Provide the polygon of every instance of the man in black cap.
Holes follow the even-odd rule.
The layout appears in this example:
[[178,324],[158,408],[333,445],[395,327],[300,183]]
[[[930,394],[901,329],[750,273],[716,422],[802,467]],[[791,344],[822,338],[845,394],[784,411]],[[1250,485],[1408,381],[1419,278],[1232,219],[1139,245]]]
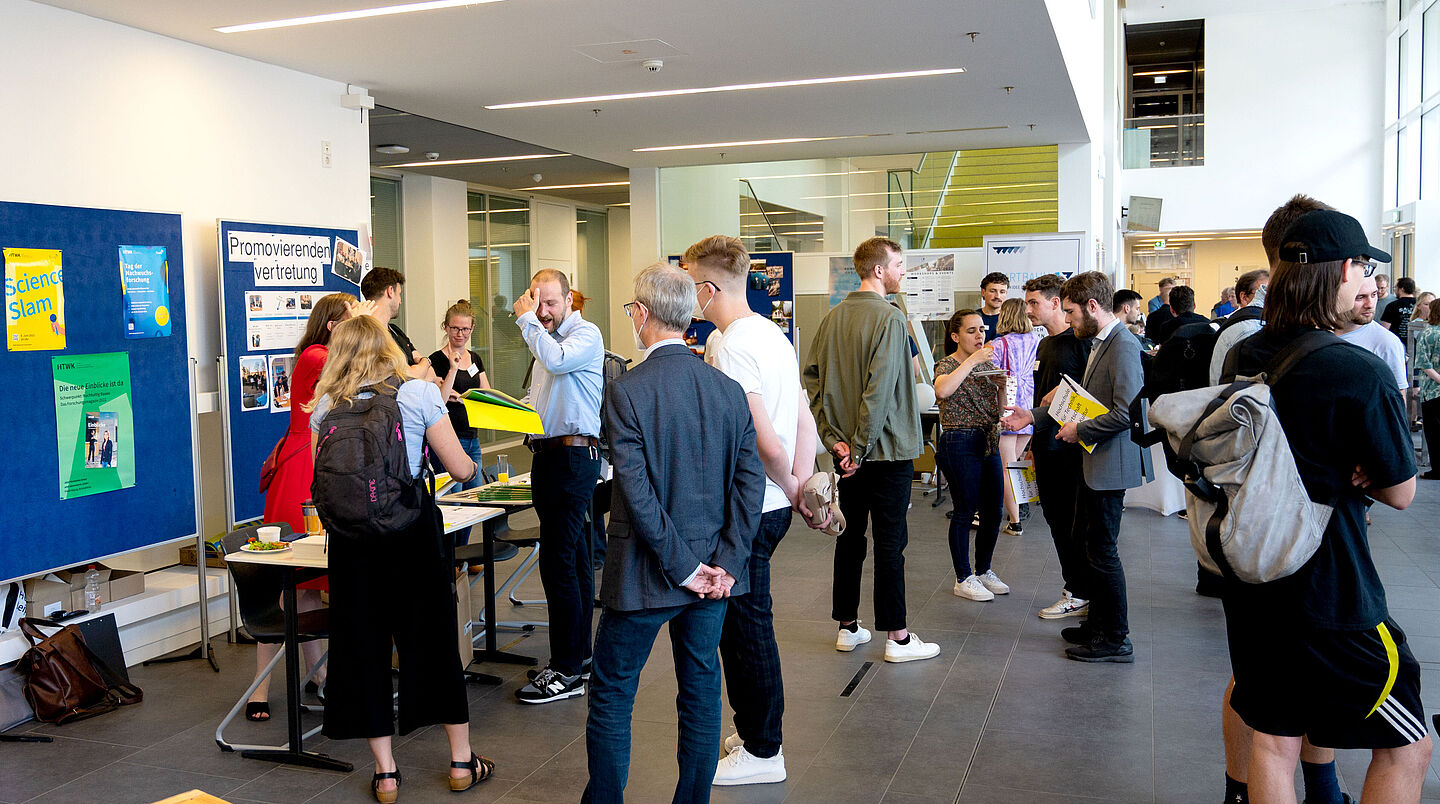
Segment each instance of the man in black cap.
[[1303,734],[1320,747],[1372,749],[1372,759],[1363,790],[1363,800],[1412,801],[1419,799],[1431,752],[1420,696],[1420,669],[1399,626],[1389,618],[1384,591],[1367,545],[1365,511],[1370,499],[1403,510],[1415,493],[1415,467],[1403,402],[1389,369],[1374,355],[1329,334],[1347,321],[1357,292],[1378,261],[1389,262],[1390,255],[1370,245],[1358,221],[1328,208],[1305,213],[1284,233],[1264,308],[1265,328],[1237,346],[1239,375],[1256,375],[1301,343],[1309,350],[1271,389],[1273,403],[1310,499],[1334,506],[1317,553],[1294,575],[1262,585],[1228,581],[1223,596],[1235,684],[1230,706],[1254,730],[1249,771],[1248,795],[1255,801],[1295,801],[1294,772]]

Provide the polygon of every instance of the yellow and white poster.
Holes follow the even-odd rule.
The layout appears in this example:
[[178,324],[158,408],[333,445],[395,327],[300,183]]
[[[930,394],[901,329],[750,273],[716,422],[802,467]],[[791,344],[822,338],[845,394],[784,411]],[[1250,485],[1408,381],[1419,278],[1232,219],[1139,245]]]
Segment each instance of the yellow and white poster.
[[6,347],[8,351],[62,350],[66,348],[65,319],[61,252],[57,250],[18,248],[5,248],[3,252],[5,271]]

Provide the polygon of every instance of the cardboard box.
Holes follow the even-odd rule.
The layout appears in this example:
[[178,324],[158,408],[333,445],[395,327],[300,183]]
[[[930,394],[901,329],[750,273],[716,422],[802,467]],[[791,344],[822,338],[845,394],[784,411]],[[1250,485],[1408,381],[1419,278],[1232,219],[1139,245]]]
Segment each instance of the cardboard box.
[[52,580],[50,575],[27,579],[24,583],[28,616],[41,617],[51,615],[70,608],[71,587],[68,582]]
[[144,572],[110,569],[109,593],[110,597],[104,600],[105,603],[116,602],[143,593],[145,589],[145,576]]

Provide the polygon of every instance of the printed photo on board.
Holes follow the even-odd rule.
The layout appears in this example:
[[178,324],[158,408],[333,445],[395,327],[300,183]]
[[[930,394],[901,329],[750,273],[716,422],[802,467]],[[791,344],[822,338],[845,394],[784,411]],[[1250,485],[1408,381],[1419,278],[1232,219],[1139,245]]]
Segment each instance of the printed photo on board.
[[358,286],[362,278],[363,256],[359,248],[338,237],[335,240],[334,259],[332,270],[334,274]]
[[289,410],[291,394],[290,387],[290,381],[293,370],[294,355],[290,354],[269,356],[271,395],[272,399],[271,408],[272,412],[284,412]]
[[117,464],[118,440],[118,414],[111,411],[86,411],[86,458],[85,465],[86,469],[114,468]]
[[267,376],[267,357],[263,356],[239,357],[241,404],[241,411],[264,410],[269,408],[270,398]]

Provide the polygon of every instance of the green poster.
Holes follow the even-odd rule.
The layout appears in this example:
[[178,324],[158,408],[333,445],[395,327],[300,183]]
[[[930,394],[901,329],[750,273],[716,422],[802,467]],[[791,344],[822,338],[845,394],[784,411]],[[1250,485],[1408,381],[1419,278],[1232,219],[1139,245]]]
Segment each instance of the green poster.
[[55,398],[59,478],[59,497],[63,500],[135,486],[135,459],[128,354],[120,353],[56,356],[51,359]]

